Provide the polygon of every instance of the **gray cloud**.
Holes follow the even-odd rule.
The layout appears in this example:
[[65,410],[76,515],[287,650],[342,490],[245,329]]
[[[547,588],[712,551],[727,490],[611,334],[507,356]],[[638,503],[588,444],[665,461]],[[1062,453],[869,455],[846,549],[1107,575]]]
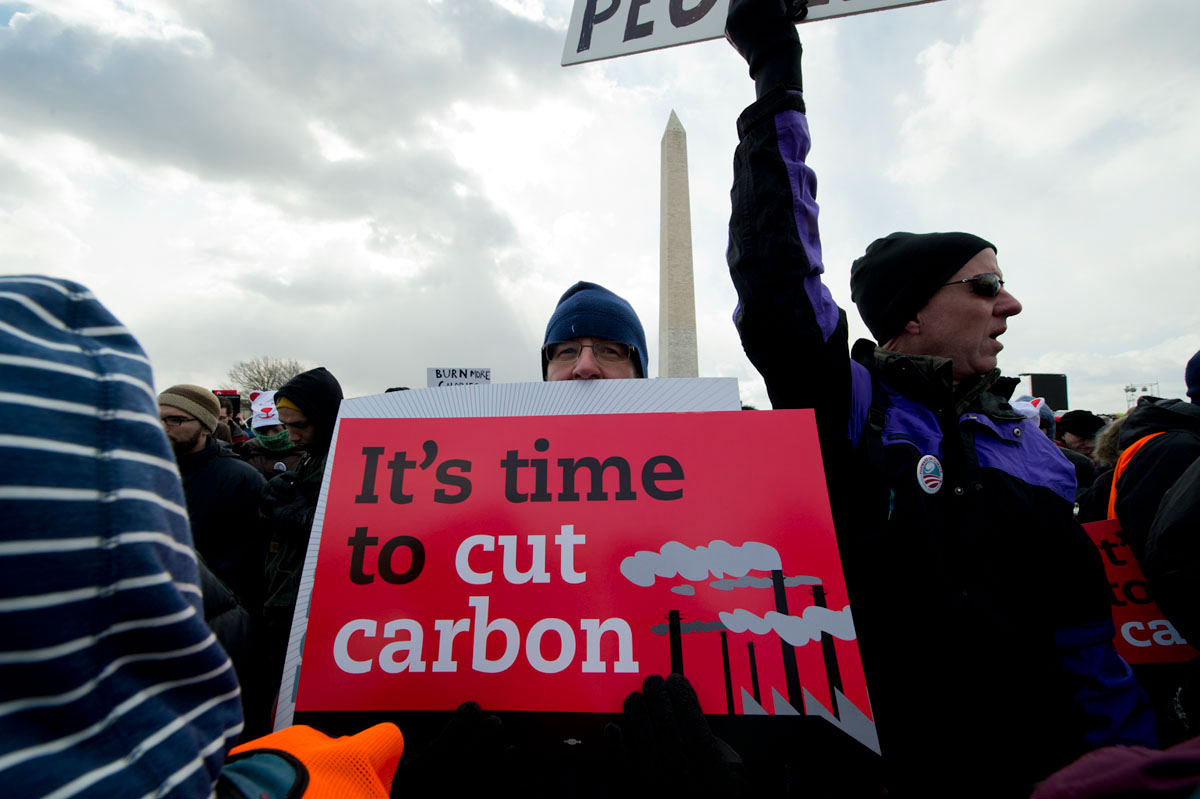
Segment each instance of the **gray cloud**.
[[557,46],[557,33],[484,2],[470,5],[341,3],[336,14],[325,7],[284,3],[178,3],[174,6],[183,34],[170,38],[116,35],[35,10],[0,31],[0,67],[9,78],[0,94],[0,105],[13,125],[29,129],[69,131],[128,157],[157,161],[220,179],[243,180],[258,176],[281,182],[323,166],[307,124],[317,120],[374,156],[397,146],[419,151],[439,149],[431,123],[444,119],[451,108],[477,101],[503,105],[525,105],[568,83],[570,77],[546,68],[540,54]]
[[690,547],[672,540],[663,545],[658,552],[642,551],[621,560],[620,571],[628,580],[638,586],[647,587],[654,584],[656,577],[670,578],[678,575],[693,581],[705,579],[710,575],[720,578],[727,574],[741,577],[751,570],[769,571],[781,568],[778,551],[769,545],[757,542],[750,542],[737,546],[715,539],[706,546]]
[[[472,102],[525,107],[572,80],[540,62],[539,51],[557,47],[557,33],[484,2],[477,6],[352,3],[332,12],[312,5],[176,2],[170,36],[124,34],[36,9],[0,29],[0,115],[14,123],[4,133],[34,139],[65,134],[135,168],[179,171],[250,202],[270,226],[235,240],[227,234],[248,221],[218,207],[175,242],[149,243],[169,231],[146,226],[142,245],[157,249],[170,290],[125,307],[87,274],[71,274],[94,286],[137,333],[154,358],[160,382],[197,381],[219,386],[233,360],[267,352],[328,365],[352,393],[370,393],[390,384],[423,385],[425,366],[476,360],[503,380],[537,380],[536,353],[499,282],[517,265],[527,262],[510,216],[485,196],[477,173],[464,168],[442,134]],[[14,174],[0,192],[11,204],[37,201],[37,183],[4,160],[0,170]],[[339,135],[358,156],[330,162],[322,153],[312,124]],[[287,254],[270,242],[298,225],[326,240]],[[1,246],[11,268],[21,255]],[[364,269],[365,252],[377,262]]]
[[[476,177],[456,165],[454,153],[430,128],[433,120],[445,120],[453,105],[484,97],[493,102],[529,102],[536,94],[527,82],[533,39],[548,43],[552,33],[485,3],[467,13],[449,7],[441,14],[420,3],[389,11],[359,3],[330,14],[319,7],[284,4],[185,4],[176,7],[188,34],[169,39],[113,35],[36,11],[0,31],[0,71],[9,76],[0,92],[0,113],[25,134],[66,132],[123,159],[188,171],[205,180],[244,185],[262,200],[303,219],[372,219],[373,245],[384,250],[396,235],[410,235],[430,248],[448,240],[467,251],[510,244],[514,233],[508,219],[481,196]],[[319,122],[360,148],[363,158],[328,162],[309,128]],[[482,28],[498,36],[492,46],[481,47]]]
[[769,611],[761,617],[745,609],[719,613],[719,619],[729,631],[736,633],[749,632],[762,635],[773,631],[793,646],[802,646],[810,641],[819,641],[822,633],[828,633],[841,640],[854,640],[856,635],[849,605],[840,611],[809,605],[800,617]]

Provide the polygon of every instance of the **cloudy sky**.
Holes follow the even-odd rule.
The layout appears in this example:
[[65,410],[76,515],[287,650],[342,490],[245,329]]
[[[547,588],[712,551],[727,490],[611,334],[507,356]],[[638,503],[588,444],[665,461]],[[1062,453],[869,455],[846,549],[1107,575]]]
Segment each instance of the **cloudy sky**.
[[[0,273],[46,273],[84,282],[133,330],[153,359],[160,388],[180,381],[222,386],[234,361],[263,354],[328,366],[352,397],[395,385],[424,386],[426,366],[491,366],[496,382],[538,380],[542,330],[560,292],[579,278],[601,282],[631,300],[649,332],[652,375],[657,361],[659,142],[672,108],[688,131],[701,375],[739,377],[743,400],[767,406],[763,384],[745,358],[729,318],[735,301],[724,260],[736,116],[754,97],[743,63],[723,40],[567,68],[559,67],[572,0],[342,0],[338,3],[213,0],[0,0]],[[848,306],[848,266],[871,240],[894,230],[972,230],[998,243],[1001,266],[1026,310],[1010,323],[1000,364],[1008,372],[1065,372],[1074,408],[1124,411],[1126,384],[1158,382],[1162,396],[1183,395],[1183,364],[1200,346],[1199,224],[1200,142],[1200,4],[1192,0],[943,0],[931,4],[801,25],[828,279],[836,298]],[[852,337],[867,333],[851,310]]]

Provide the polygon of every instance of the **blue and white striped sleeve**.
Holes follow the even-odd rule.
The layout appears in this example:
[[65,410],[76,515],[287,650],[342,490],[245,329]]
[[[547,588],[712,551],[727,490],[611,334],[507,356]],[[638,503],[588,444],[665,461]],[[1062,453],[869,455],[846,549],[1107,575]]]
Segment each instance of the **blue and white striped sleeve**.
[[0,277],[0,702],[0,781],[6,795],[57,797],[210,796],[225,755],[242,730],[239,688],[230,661],[204,623],[195,558],[177,469],[159,420],[149,361],[133,337],[84,286],[44,277]]

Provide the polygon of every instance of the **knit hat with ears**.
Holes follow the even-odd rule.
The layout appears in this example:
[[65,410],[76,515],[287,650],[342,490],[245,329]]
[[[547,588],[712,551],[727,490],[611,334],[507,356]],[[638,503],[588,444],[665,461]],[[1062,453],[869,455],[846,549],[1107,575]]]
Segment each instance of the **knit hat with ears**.
[[249,394],[253,414],[251,424],[252,429],[268,426],[280,425],[281,423],[276,412],[275,391],[254,391]]

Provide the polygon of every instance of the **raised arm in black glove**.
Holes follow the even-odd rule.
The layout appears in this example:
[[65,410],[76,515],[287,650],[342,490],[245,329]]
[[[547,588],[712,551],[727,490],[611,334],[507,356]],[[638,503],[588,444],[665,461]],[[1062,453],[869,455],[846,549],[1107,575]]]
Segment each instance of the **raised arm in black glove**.
[[756,96],[760,98],[778,85],[802,90],[801,58],[802,50],[795,24],[804,19],[808,11],[808,0],[732,0],[726,23],[725,36],[749,65],[749,73],[756,85]]

